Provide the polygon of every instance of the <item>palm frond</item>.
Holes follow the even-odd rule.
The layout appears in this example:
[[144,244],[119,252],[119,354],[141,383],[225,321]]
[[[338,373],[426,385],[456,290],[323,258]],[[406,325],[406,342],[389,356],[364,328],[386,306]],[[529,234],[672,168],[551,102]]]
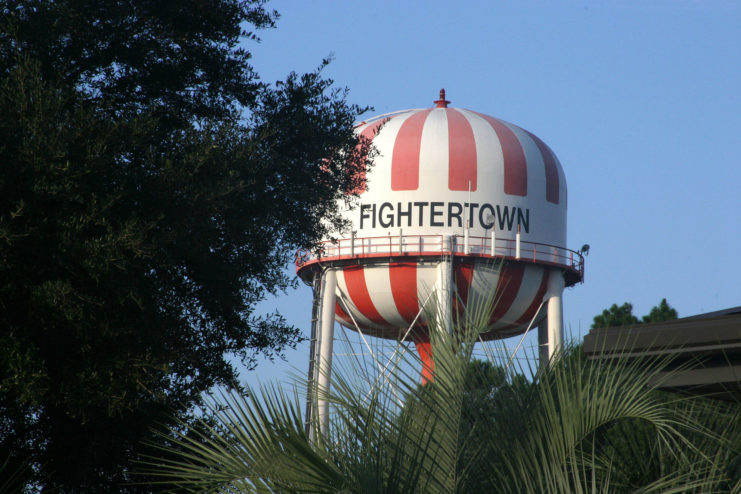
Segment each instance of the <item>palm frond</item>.
[[501,492],[505,493],[698,492],[725,492],[741,486],[740,452],[741,425],[738,409],[711,401],[672,396],[657,391],[656,370],[665,368],[668,361],[632,359],[588,360],[577,345],[566,345],[545,367],[526,362],[527,368],[513,369],[504,361],[475,362],[472,351],[497,301],[495,293],[468,301],[464,311],[455,314],[453,331],[448,331],[440,304],[426,315],[435,365],[431,382],[419,385],[419,358],[399,343],[398,364],[387,368],[383,379],[367,380],[362,366],[333,374],[332,391],[324,396],[331,404],[331,425],[326,437],[315,426],[313,440],[305,434],[299,384],[290,395],[274,384],[242,396],[223,391],[208,403],[202,423],[183,432],[161,431],[171,445],[147,463],[148,474],[156,474],[178,492],[267,492],[428,493]]

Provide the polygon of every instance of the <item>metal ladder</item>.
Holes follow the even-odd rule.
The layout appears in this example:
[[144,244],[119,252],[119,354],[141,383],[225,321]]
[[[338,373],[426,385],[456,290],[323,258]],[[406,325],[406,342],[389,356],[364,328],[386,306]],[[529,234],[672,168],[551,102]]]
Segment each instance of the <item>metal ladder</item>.
[[321,274],[316,274],[312,282],[313,296],[312,308],[311,329],[309,364],[307,383],[307,393],[305,417],[305,431],[308,437],[311,435],[311,428],[316,416],[316,379],[315,372],[318,348],[317,341],[319,318],[318,308],[320,304]]

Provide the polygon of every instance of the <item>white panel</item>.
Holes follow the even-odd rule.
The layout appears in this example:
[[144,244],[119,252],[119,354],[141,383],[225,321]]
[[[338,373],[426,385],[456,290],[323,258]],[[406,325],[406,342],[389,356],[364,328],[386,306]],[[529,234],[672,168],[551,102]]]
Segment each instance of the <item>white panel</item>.
[[[529,264],[525,266],[523,278],[518,293],[509,310],[501,318],[501,323],[513,324],[524,314],[533,302],[536,296],[544,275],[544,267]],[[528,325],[530,321],[527,321],[522,324]]]
[[361,201],[365,203],[374,202],[382,202],[390,190],[391,178],[391,163],[394,145],[397,136],[401,126],[406,119],[412,116],[416,112],[410,112],[393,117],[381,127],[380,131],[373,140],[373,145],[378,153],[374,158],[374,163],[367,175],[368,190],[361,196]]
[[373,303],[375,307],[383,318],[388,322],[391,327],[400,328],[404,328],[408,325],[399,313],[396,307],[391,289],[390,274],[390,266],[385,265],[375,265],[366,267],[365,272],[366,283]]
[[420,165],[419,190],[426,197],[418,197],[417,200],[435,201],[450,200],[445,196],[449,196],[448,186],[449,146],[447,117],[444,109],[434,109],[428,116],[423,127],[420,154]]
[[[498,137],[491,125],[483,118],[470,111],[461,110],[471,125],[476,143],[478,190],[472,196],[472,201],[481,204],[488,203],[493,205],[500,204],[508,204],[509,198],[504,193],[504,163],[502,147]],[[479,227],[477,219],[470,234],[477,236],[488,236],[492,230],[485,230]],[[502,232],[502,238],[509,238],[508,232]],[[478,215],[478,210],[474,213]]]
[[517,126],[507,122],[503,122],[516,136],[524,150],[527,164],[527,176],[528,180],[527,187],[528,195],[527,193],[528,202],[535,204],[540,204],[545,202],[546,194],[546,178],[544,161],[539,149],[534,141],[524,130]]
[[468,302],[474,304],[487,302],[493,294],[496,289],[500,274],[500,270],[498,266],[484,261],[482,262],[476,262],[471,282],[471,287],[468,298]]
[[[522,129],[515,125],[504,122],[515,134],[524,149],[527,163],[528,185],[528,193],[526,197],[521,199],[521,207],[530,209],[530,233],[523,232],[523,241],[543,243],[565,247],[565,210],[560,199],[558,205],[550,203],[546,200],[546,177],[544,160],[539,148],[532,138]],[[559,171],[559,180],[561,177],[562,171]],[[560,170],[560,164],[556,167]]]
[[[425,311],[429,311],[433,309],[432,304],[435,302],[433,293],[437,280],[438,266],[437,268],[437,263],[426,262],[425,264],[419,263],[417,269],[417,293],[419,304],[422,310],[421,320],[426,320],[425,315]],[[426,301],[427,305],[423,305]]]
[[[355,322],[362,327],[377,327],[377,325],[365,317],[354,304],[349,295],[343,270],[337,275],[337,297],[344,310],[355,319]],[[351,327],[355,330],[354,323]]]

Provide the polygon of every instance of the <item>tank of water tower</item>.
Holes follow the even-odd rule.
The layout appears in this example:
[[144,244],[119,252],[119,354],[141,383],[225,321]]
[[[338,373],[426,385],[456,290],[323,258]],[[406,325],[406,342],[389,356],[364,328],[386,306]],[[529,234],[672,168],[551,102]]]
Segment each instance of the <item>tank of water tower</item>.
[[496,291],[488,326],[481,339],[505,338],[538,327],[542,358],[549,358],[562,341],[562,295],[564,288],[583,281],[583,258],[580,253],[566,248],[567,192],[565,174],[555,154],[541,139],[519,126],[475,111],[451,107],[443,89],[431,108],[404,110],[363,121],[355,131],[371,140],[378,153],[354,207],[345,213],[352,229],[322,243],[321,250],[300,252],[297,261],[297,275],[315,287],[315,318],[311,361],[316,364],[310,374],[320,381],[329,379],[334,323],[380,338],[413,340],[423,360],[423,380],[429,379],[434,366],[429,345],[425,306],[431,299],[441,306],[448,328],[469,300]]

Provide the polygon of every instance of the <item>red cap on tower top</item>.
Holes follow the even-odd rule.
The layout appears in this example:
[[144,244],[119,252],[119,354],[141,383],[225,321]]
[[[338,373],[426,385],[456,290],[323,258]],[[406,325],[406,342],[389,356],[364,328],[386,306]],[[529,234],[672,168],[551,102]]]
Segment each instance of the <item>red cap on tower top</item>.
[[446,96],[445,89],[441,89],[440,92],[440,99],[433,102],[435,103],[437,108],[447,108],[447,107],[450,102],[451,101],[446,100],[445,97]]

